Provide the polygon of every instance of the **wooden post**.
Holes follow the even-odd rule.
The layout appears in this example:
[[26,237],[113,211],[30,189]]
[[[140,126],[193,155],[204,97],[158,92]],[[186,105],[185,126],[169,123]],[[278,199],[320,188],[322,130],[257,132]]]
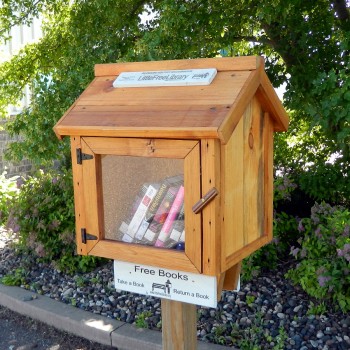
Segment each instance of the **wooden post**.
[[197,350],[197,326],[196,305],[176,301],[161,299],[162,321],[163,350]]

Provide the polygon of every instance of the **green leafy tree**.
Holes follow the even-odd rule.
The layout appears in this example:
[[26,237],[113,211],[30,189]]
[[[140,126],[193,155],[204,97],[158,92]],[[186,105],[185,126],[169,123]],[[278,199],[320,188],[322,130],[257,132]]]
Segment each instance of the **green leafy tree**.
[[[278,167],[285,172],[292,171],[303,189],[314,197],[335,201],[346,201],[349,197],[349,190],[345,184],[349,177],[350,151],[350,88],[349,75],[350,5],[348,0],[320,0],[316,1],[286,0],[255,1],[205,0],[200,1],[160,0],[147,1],[133,0],[96,0],[84,1],[46,0],[42,1],[26,0],[3,0],[0,12],[0,37],[5,41],[10,27],[20,23],[28,23],[33,16],[42,16],[44,36],[39,42],[26,47],[10,61],[0,65],[0,108],[4,112],[7,103],[14,103],[21,97],[23,86],[30,84],[33,97],[30,107],[6,125],[10,133],[24,135],[23,141],[12,145],[9,150],[9,156],[19,158],[26,156],[39,161],[68,157],[68,145],[57,141],[51,128],[92,79],[94,64],[108,62],[169,59],[257,54],[266,57],[266,69],[275,87],[286,84],[285,107],[292,112],[293,120],[289,132],[277,138],[278,145],[276,159]],[[147,20],[141,21],[140,14],[151,13]],[[329,187],[329,181],[336,185]],[[328,162],[333,155],[333,163]]]

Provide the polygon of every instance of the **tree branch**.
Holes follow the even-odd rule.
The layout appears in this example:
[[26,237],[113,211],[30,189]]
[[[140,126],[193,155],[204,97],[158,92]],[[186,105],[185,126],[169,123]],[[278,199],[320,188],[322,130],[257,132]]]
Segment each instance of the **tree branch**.
[[280,31],[279,29],[278,31],[278,25],[273,26],[273,22],[272,24],[262,23],[262,27],[265,32],[270,39],[268,39],[268,42],[271,47],[281,56],[285,63],[288,68],[290,68],[297,64],[298,60],[296,56],[293,55],[286,45],[285,40],[281,40]]

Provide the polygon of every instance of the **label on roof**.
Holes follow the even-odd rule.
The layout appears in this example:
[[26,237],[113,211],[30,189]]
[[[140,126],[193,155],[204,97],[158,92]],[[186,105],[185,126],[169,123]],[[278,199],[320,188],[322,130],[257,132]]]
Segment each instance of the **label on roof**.
[[165,86],[185,86],[208,85],[212,82],[217,73],[216,68],[209,68],[207,69],[174,70],[134,72],[122,72],[113,83],[113,87],[117,88],[134,87],[142,87]]

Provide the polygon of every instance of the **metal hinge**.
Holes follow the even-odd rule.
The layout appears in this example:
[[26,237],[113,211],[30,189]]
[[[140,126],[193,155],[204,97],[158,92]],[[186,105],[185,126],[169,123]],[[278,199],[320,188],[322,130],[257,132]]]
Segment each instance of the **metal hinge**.
[[82,228],[81,231],[81,235],[82,243],[86,244],[87,240],[97,240],[97,236],[87,233],[85,228]]
[[88,154],[84,153],[83,153],[81,148],[77,148],[76,150],[77,164],[82,164],[83,159],[84,160],[88,160],[93,159],[93,155]]

